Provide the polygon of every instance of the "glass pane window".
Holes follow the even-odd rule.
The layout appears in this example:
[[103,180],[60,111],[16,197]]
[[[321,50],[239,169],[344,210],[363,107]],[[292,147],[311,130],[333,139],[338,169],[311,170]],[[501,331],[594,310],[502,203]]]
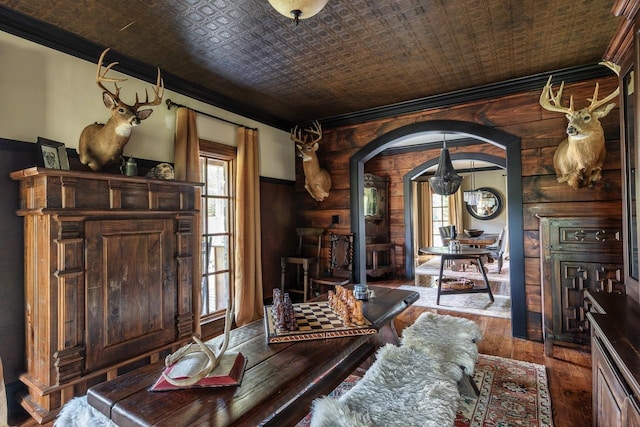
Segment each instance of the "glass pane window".
[[432,239],[434,246],[442,246],[443,244],[439,230],[440,227],[446,226],[451,224],[450,218],[449,201],[449,196],[443,196],[432,193]]
[[219,315],[227,308],[229,292],[233,276],[232,272],[233,212],[233,184],[232,175],[234,158],[225,153],[221,155],[214,150],[202,150],[200,159],[200,163],[204,186],[202,193],[201,213],[202,223],[202,244],[201,248],[202,266],[201,294],[202,308],[201,312],[202,320],[206,321],[209,317]]

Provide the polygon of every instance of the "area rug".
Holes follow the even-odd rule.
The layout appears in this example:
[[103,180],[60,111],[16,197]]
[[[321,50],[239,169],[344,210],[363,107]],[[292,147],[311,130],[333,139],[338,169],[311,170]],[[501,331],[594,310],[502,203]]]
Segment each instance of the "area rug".
[[[516,360],[487,355],[481,355],[475,368],[474,379],[480,391],[480,395],[477,399],[461,397],[454,425],[456,427],[553,427],[551,403],[545,366]],[[360,377],[352,374],[331,394],[337,398],[353,387]],[[311,420],[310,414],[298,423],[296,427],[309,427]]]
[[441,295],[440,301],[440,305],[436,305],[437,288],[433,287],[429,287],[406,285],[402,285],[397,289],[409,290],[418,292],[421,298],[412,305],[428,308],[496,317],[503,318],[511,318],[511,301],[510,297],[501,295],[494,295],[494,302],[491,302],[487,293],[479,293],[457,294]]
[[546,371],[546,366],[488,355],[480,355],[474,374],[474,380],[480,390],[480,396],[476,399],[462,397],[456,417],[455,427],[497,427],[501,426],[536,427],[552,427],[553,423],[550,397]]

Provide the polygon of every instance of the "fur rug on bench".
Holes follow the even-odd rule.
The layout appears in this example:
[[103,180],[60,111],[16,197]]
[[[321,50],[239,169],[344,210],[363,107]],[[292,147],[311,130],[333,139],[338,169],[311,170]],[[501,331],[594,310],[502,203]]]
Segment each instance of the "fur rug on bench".
[[400,426],[404,427],[417,426],[438,427],[453,426],[460,397],[458,386],[464,375],[472,375],[478,357],[477,342],[482,336],[479,326],[468,319],[430,313],[423,313],[414,324],[403,330],[401,346],[386,345],[377,352],[375,362],[356,385],[337,400],[330,397],[323,397],[314,401],[312,409],[311,427],[343,426],[347,427]]
[[87,402],[86,396],[73,398],[63,406],[59,414],[54,423],[54,427],[117,427],[117,425],[97,410],[90,406]]

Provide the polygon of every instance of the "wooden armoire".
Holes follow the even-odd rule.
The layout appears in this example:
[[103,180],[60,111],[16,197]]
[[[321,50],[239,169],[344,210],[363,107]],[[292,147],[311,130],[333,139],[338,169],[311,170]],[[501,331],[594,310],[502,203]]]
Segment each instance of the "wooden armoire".
[[20,379],[28,388],[28,394],[22,398],[22,406],[39,422],[46,422],[54,418],[60,407],[75,395],[84,394],[91,385],[113,378],[131,369],[156,361],[190,339],[193,331],[192,278],[197,236],[193,234],[198,217],[195,209],[196,183],[160,180],[100,173],[31,168],[11,173],[11,178],[20,181],[20,216],[24,217],[26,348],[26,371]]

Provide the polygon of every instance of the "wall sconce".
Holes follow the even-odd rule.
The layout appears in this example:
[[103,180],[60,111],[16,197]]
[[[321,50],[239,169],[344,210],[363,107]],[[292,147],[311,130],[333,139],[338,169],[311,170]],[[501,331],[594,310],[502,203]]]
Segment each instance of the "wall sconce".
[[436,173],[433,177],[429,178],[429,182],[432,190],[439,195],[450,195],[455,193],[458,189],[462,181],[462,177],[458,175],[453,167],[448,150],[446,147],[446,139],[443,134],[443,147],[441,150]]
[[315,15],[321,11],[328,2],[328,0],[269,0],[269,2],[274,9],[284,16],[292,18],[297,26],[300,19],[306,19]]

